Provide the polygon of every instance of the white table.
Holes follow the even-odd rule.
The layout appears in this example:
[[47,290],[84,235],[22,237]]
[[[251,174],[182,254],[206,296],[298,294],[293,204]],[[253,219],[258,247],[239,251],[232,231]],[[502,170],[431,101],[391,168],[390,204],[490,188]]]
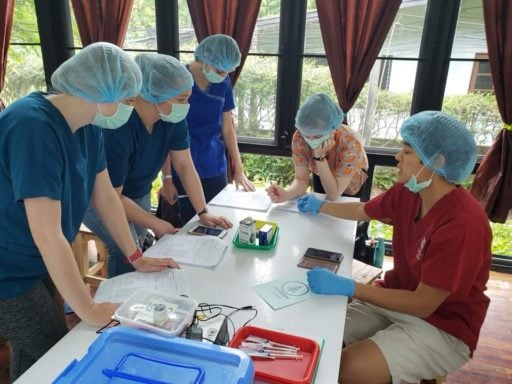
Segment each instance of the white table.
[[[215,206],[209,206],[210,213],[227,216],[235,224],[224,239],[228,245],[228,250],[217,267],[213,270],[187,266],[183,267],[187,272],[189,290],[192,298],[200,302],[232,305],[238,307],[252,305],[258,308],[258,315],[250,324],[325,341],[316,380],[318,384],[337,383],[339,364],[341,353],[347,301],[345,297],[337,296],[315,295],[312,299],[275,311],[257,295],[252,288],[255,285],[297,273],[306,273],[306,270],[296,266],[304,251],[309,247],[326,249],[343,253],[344,258],[338,273],[350,277],[355,234],[355,222],[337,219],[322,214],[314,216],[279,210],[272,207],[267,213]],[[96,338],[95,329],[80,323],[67,335],[30,368],[16,383],[52,382],[73,359],[81,359],[85,354],[89,345]],[[231,242],[238,226],[238,222],[247,216],[251,216],[255,219],[277,222],[280,228],[278,242],[274,249],[265,251],[237,248]],[[192,227],[197,221],[193,219],[181,231],[185,231]],[[250,314],[248,310],[246,316],[236,315],[242,323]],[[352,198],[345,198],[349,201],[357,201]]]

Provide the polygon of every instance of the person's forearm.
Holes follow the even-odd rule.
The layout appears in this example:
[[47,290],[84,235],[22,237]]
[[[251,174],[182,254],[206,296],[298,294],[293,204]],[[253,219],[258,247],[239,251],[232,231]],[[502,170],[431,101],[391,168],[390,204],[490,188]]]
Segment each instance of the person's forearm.
[[294,178],[291,185],[285,189],[288,195],[289,200],[302,196],[305,192],[307,188],[308,184],[305,180]]
[[365,213],[364,208],[365,203],[361,202],[345,203],[327,202],[321,206],[320,211],[322,213],[328,214],[335,217],[348,220],[365,221],[369,221],[371,218]]
[[93,198],[93,205],[101,220],[108,232],[126,257],[133,254],[136,249],[136,245],[132,237],[130,232],[126,215],[120,198],[116,191],[111,187],[98,194],[99,196]]
[[51,278],[57,289],[64,299],[81,319],[87,320],[88,311],[93,306],[93,301],[87,287],[83,282],[78,269],[71,247],[62,234],[57,234],[54,236],[46,237],[44,242],[39,242],[37,245]]
[[163,178],[164,177],[167,175],[171,175],[171,156],[167,154],[166,159],[161,169],[162,173]]
[[415,291],[402,290],[385,288],[366,284],[356,283],[355,292],[353,297],[359,300],[364,301],[382,308],[424,318],[430,316],[432,312],[432,308],[425,305],[425,300],[422,300]]
[[328,160],[323,161],[316,161],[317,171],[318,169],[318,175],[320,179],[322,186],[328,199],[334,200],[342,193],[338,193],[338,187],[336,179],[331,170],[327,161]]

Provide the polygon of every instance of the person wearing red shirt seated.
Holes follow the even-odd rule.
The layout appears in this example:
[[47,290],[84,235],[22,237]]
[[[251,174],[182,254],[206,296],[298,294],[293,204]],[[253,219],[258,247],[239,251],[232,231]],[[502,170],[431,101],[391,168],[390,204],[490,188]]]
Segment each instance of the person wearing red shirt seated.
[[417,382],[421,379],[432,379],[456,370],[468,361],[476,347],[480,330],[489,305],[489,298],[484,294],[490,271],[492,234],[485,212],[477,201],[463,188],[457,185],[469,176],[476,162],[477,150],[473,136],[460,121],[444,113],[436,111],[425,111],[409,117],[401,127],[403,146],[396,156],[399,173],[398,182],[388,191],[365,203],[327,203],[310,195],[299,199],[297,205],[301,212],[316,213],[320,212],[341,218],[363,221],[374,219],[393,225],[393,246],[394,268],[386,273],[383,281],[377,286],[364,285],[324,269],[308,270],[308,283],[314,293],[349,296],[355,299],[348,306],[339,379],[342,383],[386,383]]

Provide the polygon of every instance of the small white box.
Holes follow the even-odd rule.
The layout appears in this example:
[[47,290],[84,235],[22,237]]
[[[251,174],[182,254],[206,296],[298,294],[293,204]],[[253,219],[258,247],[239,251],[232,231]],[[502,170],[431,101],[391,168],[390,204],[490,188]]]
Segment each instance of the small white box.
[[252,217],[248,217],[240,221],[239,226],[239,241],[243,243],[251,244],[255,243],[257,231],[256,228],[256,221],[251,218]]
[[270,224],[264,224],[260,229],[258,235],[259,241],[259,245],[269,245],[272,239],[273,235],[273,226]]

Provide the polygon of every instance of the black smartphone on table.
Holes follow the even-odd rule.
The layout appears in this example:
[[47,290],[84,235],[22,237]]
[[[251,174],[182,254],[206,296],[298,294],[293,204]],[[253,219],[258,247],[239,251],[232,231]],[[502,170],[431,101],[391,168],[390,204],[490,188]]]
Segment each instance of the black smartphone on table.
[[212,227],[209,227],[201,225],[196,225],[196,226],[189,230],[188,232],[189,234],[198,235],[203,235],[216,236],[220,238],[223,238],[227,233],[228,232],[224,229]]
[[297,265],[304,268],[312,269],[317,267],[326,268],[336,273],[344,256],[341,253],[337,252],[314,248],[309,247],[306,251],[301,259]]

